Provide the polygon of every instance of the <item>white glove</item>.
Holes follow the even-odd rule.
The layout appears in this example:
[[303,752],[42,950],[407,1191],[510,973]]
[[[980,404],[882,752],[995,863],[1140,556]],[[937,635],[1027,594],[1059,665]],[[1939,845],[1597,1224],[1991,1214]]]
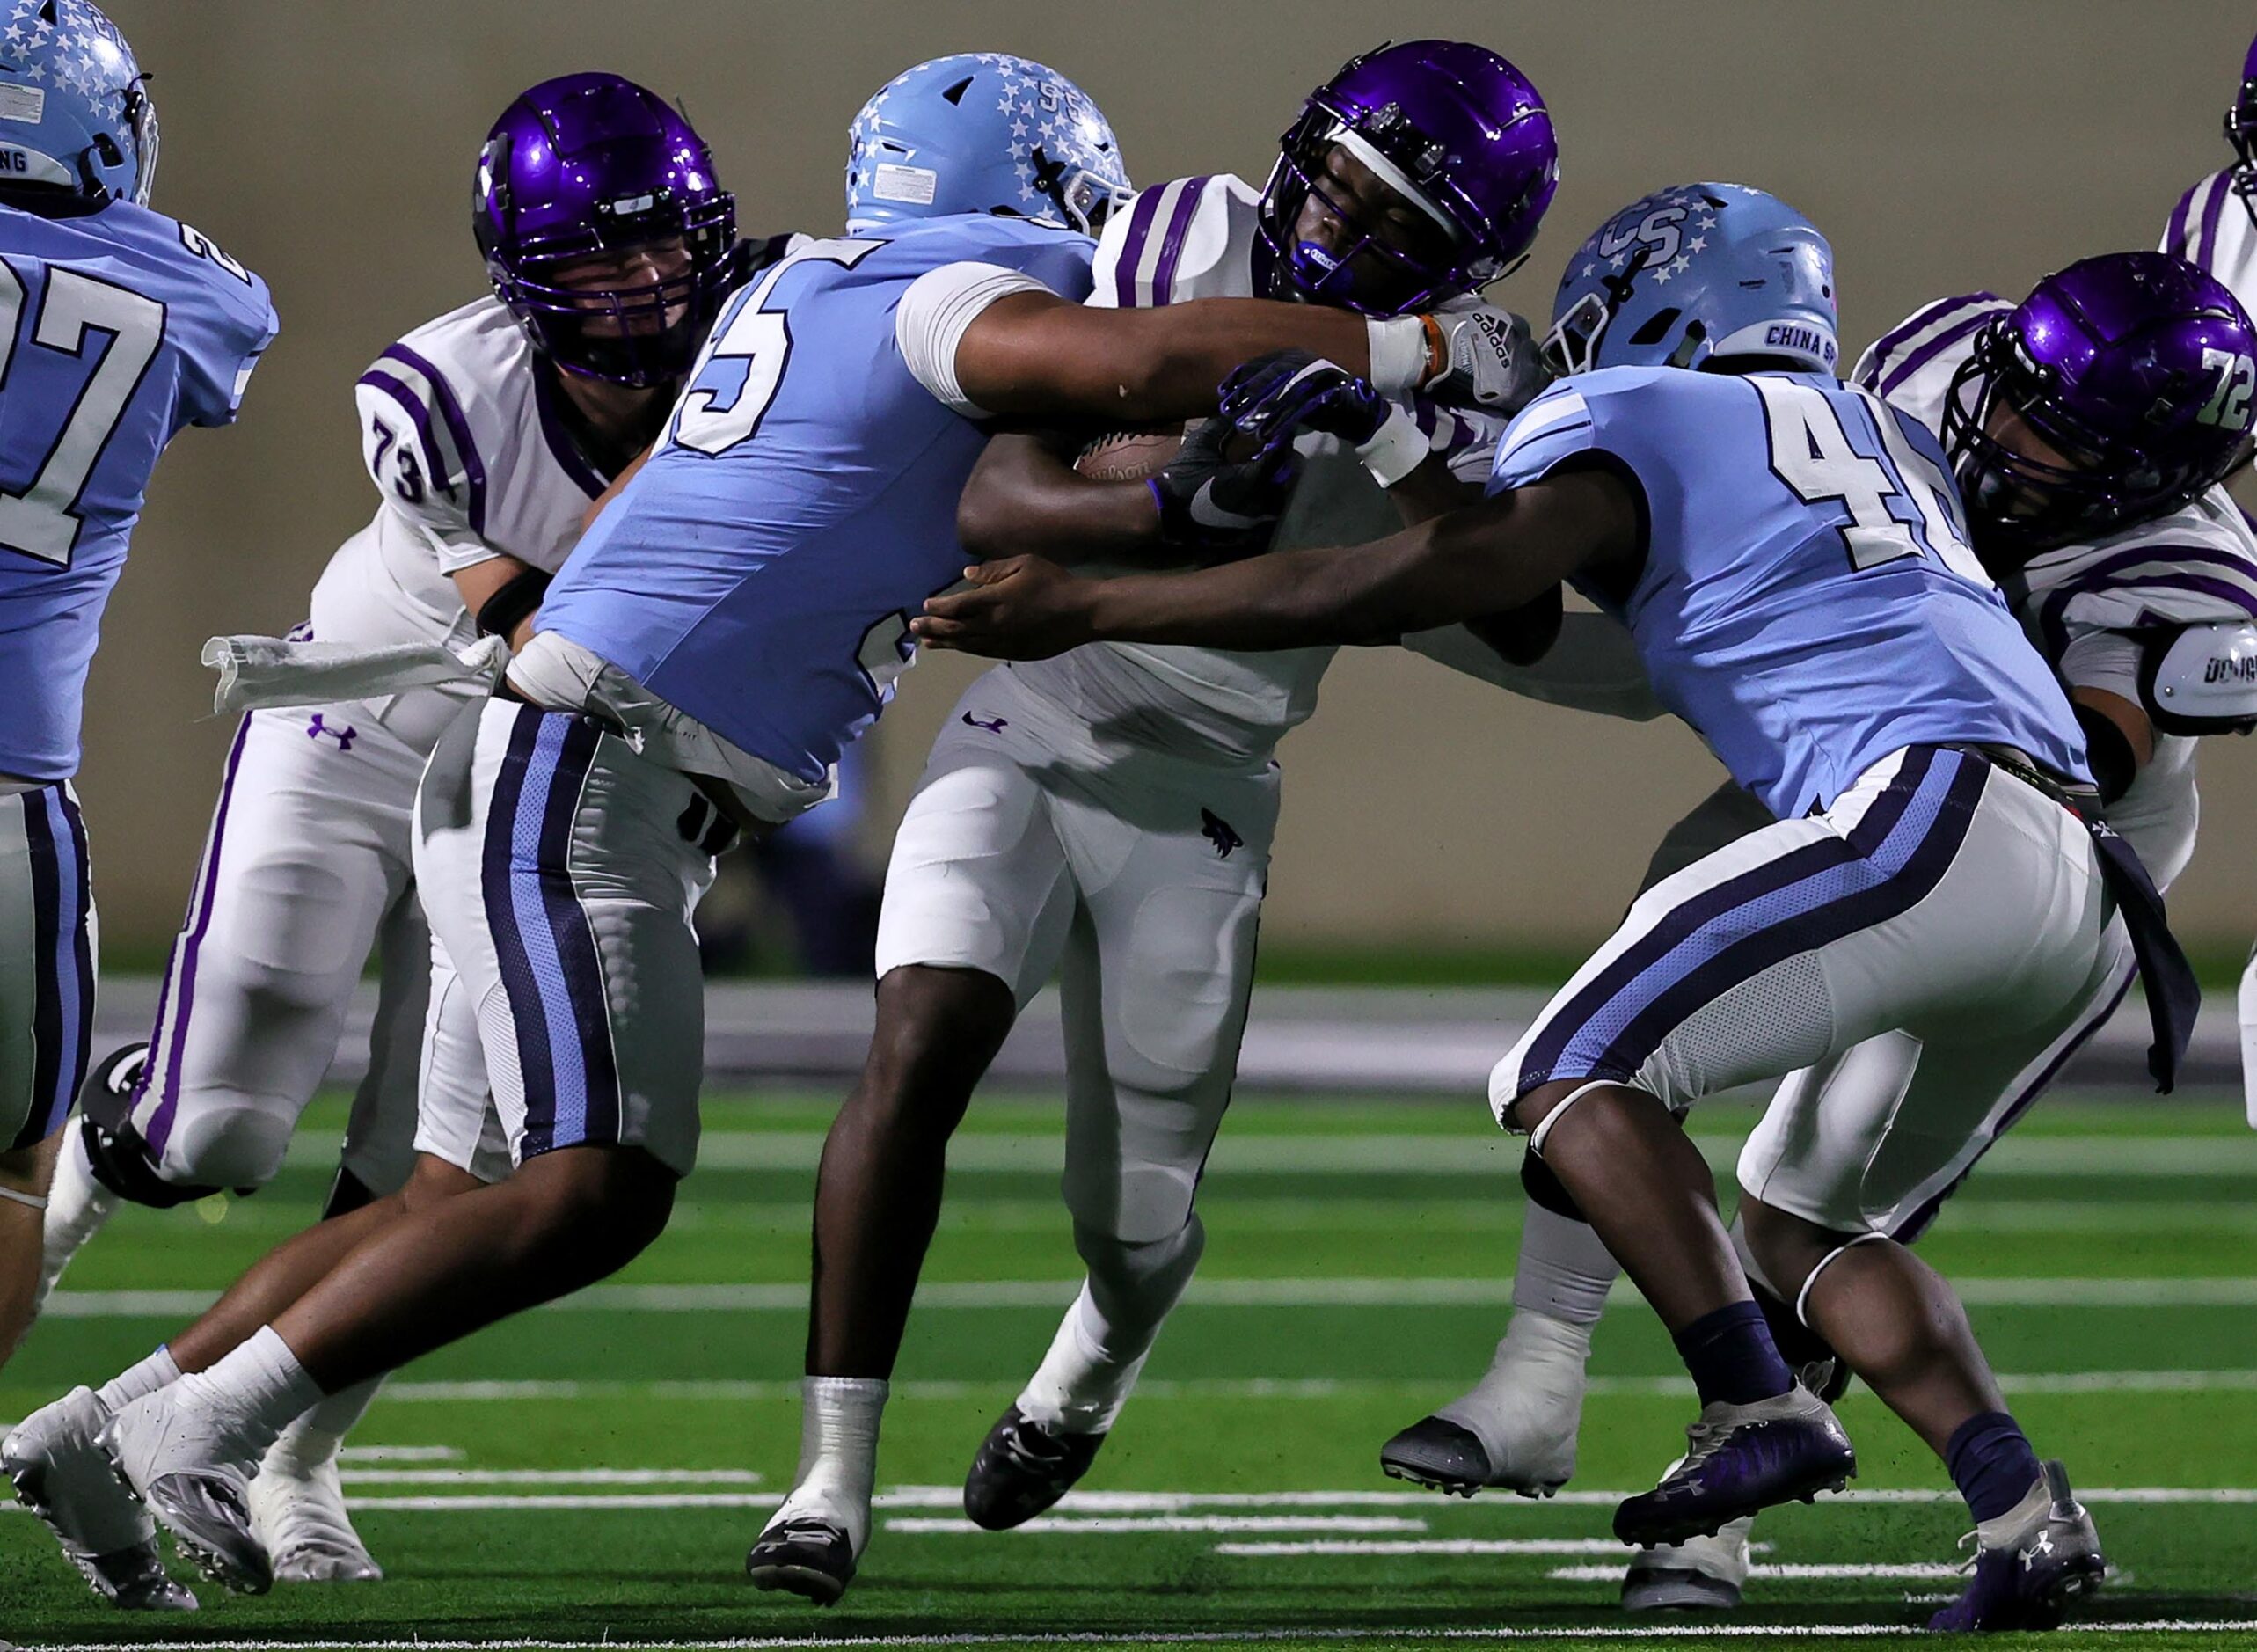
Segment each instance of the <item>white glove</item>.
[[1445,404],[1511,416],[1545,390],[1551,381],[1526,320],[1509,311],[1484,304],[1447,311],[1369,321],[1370,384],[1384,396],[1397,401],[1420,391]]

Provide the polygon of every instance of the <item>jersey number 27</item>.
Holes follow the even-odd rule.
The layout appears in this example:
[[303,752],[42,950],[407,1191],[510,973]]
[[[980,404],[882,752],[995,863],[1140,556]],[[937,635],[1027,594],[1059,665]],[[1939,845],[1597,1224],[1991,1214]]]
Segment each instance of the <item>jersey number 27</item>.
[[[50,267],[31,333],[31,346],[80,357],[94,347],[93,334],[109,340],[24,493],[0,490],[0,546],[68,567],[82,522],[75,509],[89,477],[164,338],[166,311],[161,302],[68,268]],[[4,386],[13,365],[26,293],[22,279],[8,265],[0,262],[0,386]]]

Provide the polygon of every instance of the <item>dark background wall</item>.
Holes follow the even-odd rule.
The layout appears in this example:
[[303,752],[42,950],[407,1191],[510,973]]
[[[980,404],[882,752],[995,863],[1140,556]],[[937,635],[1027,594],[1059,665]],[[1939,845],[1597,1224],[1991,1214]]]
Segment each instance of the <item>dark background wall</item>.
[[[2153,243],[2178,194],[2226,157],[2217,127],[2257,17],[2226,0],[2126,5],[2109,0],[1616,0],[1606,5],[1153,1],[1109,7],[847,0],[788,5],[695,0],[115,0],[111,9],[155,79],[164,136],[157,205],[201,227],[270,280],[285,324],[235,431],[187,435],[164,462],[95,668],[84,789],[113,943],[155,945],[179,919],[228,730],[212,717],[196,647],[216,631],[279,631],[297,619],[321,561],[373,507],[358,461],[349,386],[365,362],[398,333],[482,289],[465,217],[471,163],[491,118],[523,84],[566,70],[610,67],[682,99],[712,143],[749,230],[836,227],[845,126],[864,97],[910,62],[951,49],[1005,49],[1043,59],[1081,82],[1109,113],[1140,181],[1231,168],[1259,180],[1303,94],[1345,56],[1387,36],[1464,35],[1512,56],[1543,88],[1559,128],[1565,173],[1549,230],[1506,297],[1543,315],[1560,259],[1611,209],[1660,184],[1713,177],[1769,187],[1814,216],[1837,247],[1845,340],[1853,350],[1926,299],[1984,286],[2011,293],[2078,255]],[[1609,927],[1654,839],[1717,772],[1682,728],[1599,725],[1513,701],[1410,660],[1369,654],[1342,662],[1316,722],[1287,742],[1288,808],[1267,932],[1302,941],[1570,944]],[[2257,793],[2248,748],[2223,742],[2206,761],[2209,839],[2173,909],[2194,938],[2231,945],[2257,917],[2257,866],[2241,823]],[[911,671],[880,734],[880,796],[870,836],[880,846],[964,666],[935,661]]]

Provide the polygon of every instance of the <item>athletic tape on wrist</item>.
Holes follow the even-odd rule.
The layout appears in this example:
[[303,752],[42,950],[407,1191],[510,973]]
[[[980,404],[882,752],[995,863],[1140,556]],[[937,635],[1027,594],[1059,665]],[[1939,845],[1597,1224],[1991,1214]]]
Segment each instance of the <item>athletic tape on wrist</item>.
[[1850,1250],[1862,1244],[1887,1239],[1888,1236],[1879,1232],[1858,1235],[1824,1255],[1806,1277],[1794,1299],[1793,1311],[1798,1321],[1815,1333],[1817,1328],[1811,1326],[1806,1312],[1808,1297],[1814,1284],[1827,1267]]
[[[1399,399],[1421,388],[1437,374],[1435,342],[1429,339],[1430,318],[1411,316],[1367,320],[1367,337],[1370,359],[1367,382],[1389,399]],[[1435,339],[1439,338],[1439,328],[1434,328]]]
[[4,1186],[0,1186],[0,1199],[19,1203],[35,1210],[43,1211],[48,1208],[48,1199],[42,1195],[37,1195]]
[[1357,458],[1382,488],[1391,488],[1413,472],[1432,451],[1427,437],[1413,418],[1399,406],[1391,405],[1386,418],[1374,436],[1356,449]]

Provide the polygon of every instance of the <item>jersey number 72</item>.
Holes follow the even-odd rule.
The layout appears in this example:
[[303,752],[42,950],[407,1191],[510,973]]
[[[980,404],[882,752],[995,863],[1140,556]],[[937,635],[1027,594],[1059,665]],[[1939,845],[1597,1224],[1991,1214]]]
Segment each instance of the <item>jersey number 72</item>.
[[[88,479],[163,340],[167,313],[163,303],[71,269],[50,267],[31,333],[30,346],[83,358],[94,347],[92,333],[109,340],[75,401],[67,410],[28,487],[20,493],[0,489],[0,546],[67,567],[83,521],[75,510]],[[26,288],[13,268],[0,262],[0,393],[4,393],[14,361]]]

